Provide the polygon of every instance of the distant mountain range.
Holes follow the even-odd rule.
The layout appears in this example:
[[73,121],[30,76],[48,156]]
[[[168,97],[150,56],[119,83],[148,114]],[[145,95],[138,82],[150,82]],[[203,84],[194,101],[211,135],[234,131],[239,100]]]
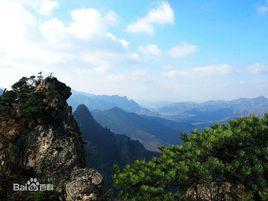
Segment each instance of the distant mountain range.
[[111,181],[111,177],[113,169],[113,164],[118,164],[121,166],[132,163],[136,160],[150,160],[153,156],[157,156],[158,154],[153,152],[147,151],[141,143],[135,140],[131,140],[129,137],[122,135],[117,135],[112,132],[108,129],[103,128],[93,117],[85,105],[79,105],[76,110],[73,114],[77,122],[81,132],[88,143],[85,145],[86,153],[86,162],[88,167],[97,168],[102,174],[109,185]]
[[157,151],[161,145],[180,144],[181,142],[180,135],[182,131],[188,131],[193,128],[191,124],[185,123],[179,123],[158,117],[154,117],[142,115],[139,115],[135,113],[129,113],[117,107],[105,111],[95,110],[91,112],[93,116],[103,127],[110,128],[113,132],[126,135],[134,139],[138,140],[149,150]]
[[0,95],[2,95],[3,91],[4,90],[0,88]]
[[[189,102],[174,103],[165,105],[165,102],[159,102],[155,103],[149,102],[141,106],[136,102],[125,97],[117,96],[96,95],[73,91],[73,94],[68,101],[71,106],[76,109],[79,104],[85,104],[89,109],[94,117],[103,127],[111,129],[114,133],[123,134],[142,143],[148,150],[157,151],[160,145],[181,144],[180,134],[184,131],[189,132],[195,128],[200,129],[206,128],[215,123],[223,123],[231,119],[246,116],[253,114],[260,116],[267,112],[268,112],[268,99],[264,97],[250,98],[244,98],[228,101],[218,100],[220,101],[209,101],[201,103]],[[150,108],[150,110],[143,107],[145,105]]]
[[154,111],[161,115],[160,116],[180,122],[180,121],[184,121],[189,122],[193,124],[200,125],[201,128],[209,125],[212,123],[219,123],[224,122],[230,119],[240,117],[247,116],[251,114],[256,114],[254,115],[260,116],[268,112],[268,99],[262,96],[255,98],[242,98],[234,100],[228,101],[209,101],[201,103],[188,102],[176,103],[167,105],[159,108]]
[[68,103],[72,106],[74,110],[76,109],[78,105],[82,104],[86,105],[89,109],[90,111],[95,110],[107,110],[111,109],[115,107],[119,107],[128,112],[143,113],[149,112],[149,110],[142,108],[139,104],[132,100],[127,98],[128,97],[123,97],[116,95],[111,96],[105,95],[95,95],[82,92],[72,91],[72,96],[68,99]]

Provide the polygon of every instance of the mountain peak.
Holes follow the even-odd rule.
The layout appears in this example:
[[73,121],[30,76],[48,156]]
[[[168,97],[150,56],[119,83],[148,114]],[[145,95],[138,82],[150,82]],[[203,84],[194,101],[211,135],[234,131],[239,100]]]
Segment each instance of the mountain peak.
[[123,113],[127,112],[125,111],[121,108],[116,106],[116,107],[111,108],[109,111],[116,112],[121,112],[119,113],[125,112]]
[[81,111],[85,112],[90,113],[89,109],[88,108],[85,104],[82,104],[78,105],[78,106],[76,110],[77,111]]
[[145,109],[143,108],[137,103],[133,100],[126,97],[127,96],[109,95],[97,95],[89,94],[82,92],[73,91],[73,95],[69,98],[68,103],[75,109],[80,104],[84,104],[88,107],[90,111],[97,110],[102,110],[100,111],[112,109],[114,107],[118,107],[124,110],[124,111],[131,112],[140,113],[145,111]]
[[83,118],[79,121],[89,121],[94,123],[92,124],[96,124],[98,122],[95,122],[95,120],[92,115],[87,106],[83,104],[80,104],[74,112],[73,114],[75,117],[76,119],[78,115],[79,116]]

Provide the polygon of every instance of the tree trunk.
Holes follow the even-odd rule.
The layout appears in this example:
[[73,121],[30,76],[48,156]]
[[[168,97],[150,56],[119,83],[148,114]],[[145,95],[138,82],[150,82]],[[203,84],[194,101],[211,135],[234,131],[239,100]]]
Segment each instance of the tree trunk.
[[262,199],[258,191],[256,191],[253,193],[253,197],[254,201],[262,201]]

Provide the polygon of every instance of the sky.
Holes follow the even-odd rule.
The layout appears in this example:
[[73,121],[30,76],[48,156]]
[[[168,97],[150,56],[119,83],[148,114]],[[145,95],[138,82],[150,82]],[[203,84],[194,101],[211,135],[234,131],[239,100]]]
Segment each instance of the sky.
[[53,73],[60,80],[76,90],[97,94],[116,95],[127,96],[135,100],[154,101],[202,101],[223,99],[227,100],[246,97],[268,96],[268,0],[172,0],[166,1],[146,0],[5,0],[0,0],[0,87],[9,87],[22,76],[30,76],[41,71],[45,74]]

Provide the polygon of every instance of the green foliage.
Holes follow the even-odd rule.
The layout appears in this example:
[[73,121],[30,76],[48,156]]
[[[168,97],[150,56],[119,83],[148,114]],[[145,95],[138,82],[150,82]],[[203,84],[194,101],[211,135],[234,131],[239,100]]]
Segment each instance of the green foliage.
[[42,101],[44,97],[44,94],[40,92],[33,92],[33,93],[29,95],[27,99],[23,102],[21,103],[20,108],[21,114],[25,116],[31,116],[36,118],[40,117],[40,108],[42,104]]
[[0,95],[0,113],[5,116],[12,116],[12,111],[17,110],[18,110],[21,116],[23,116],[37,118],[40,113],[39,110],[44,95],[40,92],[35,91],[37,85],[41,82],[42,82],[43,78],[41,72],[37,77],[33,76],[32,76],[28,78],[24,77],[22,78],[12,86],[10,91],[6,91],[1,97]]
[[13,108],[13,103],[15,99],[16,101],[16,94],[12,91],[8,91],[6,92],[2,95],[0,97],[0,114],[3,115],[10,115]]
[[[232,120],[223,125],[214,125],[209,129],[205,129],[200,132],[196,129],[188,136],[183,135],[184,144],[180,146],[162,147],[161,149],[163,153],[159,158],[153,158],[150,162],[141,161],[137,161],[132,165],[127,165],[122,171],[119,167],[115,167],[114,182],[114,186],[120,189],[122,196],[127,200],[175,200],[186,199],[189,190],[195,190],[203,186],[213,186],[213,190],[221,188],[226,184],[231,186],[228,191],[230,194],[230,199],[237,199],[238,194],[238,189],[243,189],[243,192],[250,195],[256,199],[267,187],[268,163],[268,114],[262,118],[258,118],[254,116]],[[215,196],[220,196],[219,193],[215,193]],[[201,199],[196,196],[195,199]]]

